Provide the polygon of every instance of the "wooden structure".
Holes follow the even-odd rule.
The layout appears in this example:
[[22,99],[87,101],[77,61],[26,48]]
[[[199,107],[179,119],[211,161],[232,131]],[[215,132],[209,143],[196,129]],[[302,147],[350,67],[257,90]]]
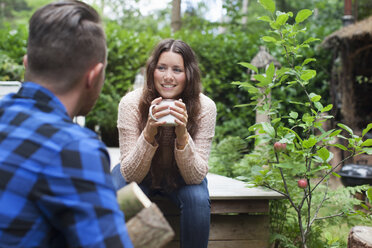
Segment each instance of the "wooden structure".
[[370,99],[372,92],[372,16],[365,20],[346,26],[326,37],[322,44],[323,47],[334,50],[335,56],[332,73],[331,88],[331,95],[335,111],[339,111],[333,113],[341,122],[346,124],[354,130],[361,130],[367,126],[367,124],[372,122],[372,105]]
[[[260,188],[248,188],[244,182],[218,175],[208,173],[207,177],[211,203],[211,221],[209,243],[209,248],[264,248],[269,246],[269,200],[285,198],[280,194],[273,191]],[[176,235],[172,242],[167,245],[166,248],[179,248],[179,221],[180,217],[178,208],[169,201],[163,198],[155,198],[154,201],[162,211],[169,223],[175,231]]]
[[[269,247],[269,200],[284,199],[284,196],[274,191],[256,187],[252,188],[247,187],[246,183],[226,177],[210,173],[207,175],[211,204],[211,221],[209,243],[209,248],[264,248]],[[152,199],[165,216],[175,233],[175,238],[164,248],[179,248],[179,235],[180,231],[179,222],[179,209],[171,202],[164,198],[154,198]],[[115,166],[119,160],[119,148],[108,148],[111,159],[111,167]]]

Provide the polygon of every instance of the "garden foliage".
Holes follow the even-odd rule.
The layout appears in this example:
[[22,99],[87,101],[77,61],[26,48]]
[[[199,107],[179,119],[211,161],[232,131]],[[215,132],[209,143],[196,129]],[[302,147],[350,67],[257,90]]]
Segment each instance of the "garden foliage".
[[[270,26],[269,35],[263,35],[261,39],[272,46],[280,49],[281,55],[285,60],[280,68],[275,68],[272,62],[262,73],[252,64],[244,62],[239,63],[255,73],[253,82],[234,82],[234,84],[246,89],[251,97],[251,102],[239,106],[254,106],[255,110],[270,117],[270,121],[255,124],[249,127],[250,132],[256,132],[248,139],[255,139],[256,151],[245,157],[252,157],[258,164],[251,166],[250,182],[257,186],[263,186],[278,192],[288,199],[273,206],[272,218],[273,240],[283,247],[319,247],[340,245],[340,241],[329,234],[321,235],[324,227],[328,225],[338,217],[352,216],[356,215],[366,222],[372,222],[369,207],[362,202],[350,196],[354,193],[369,190],[369,185],[352,188],[342,188],[337,193],[330,191],[328,183],[331,175],[339,176],[334,172],[346,159],[333,166],[329,163],[333,158],[333,154],[329,148],[333,146],[349,152],[351,156],[364,153],[372,154],[372,139],[366,139],[365,135],[372,129],[372,122],[364,129],[361,136],[356,135],[350,128],[343,124],[339,123],[337,128],[329,130],[323,129],[323,124],[334,116],[326,114],[334,107],[330,104],[323,105],[319,94],[309,91],[309,83],[317,76],[317,72],[312,65],[316,63],[316,59],[312,57],[305,57],[301,51],[310,48],[310,44],[320,40],[309,34],[302,24],[314,13],[308,9],[301,10],[296,13],[277,11],[273,0],[259,0],[260,4],[271,14],[258,19],[265,22]],[[307,101],[294,101],[287,97],[280,99],[275,98],[271,93],[277,88],[284,90],[290,90],[296,86]],[[276,142],[286,147],[281,149],[273,149]],[[303,106],[304,113],[300,113],[295,110],[298,105]],[[355,209],[355,205],[361,205],[367,212]],[[283,227],[290,228],[285,231],[283,236]],[[301,185],[296,183],[300,180],[304,180]],[[343,140],[346,145],[341,144],[338,140]],[[284,111],[280,111],[283,106],[287,106]]]

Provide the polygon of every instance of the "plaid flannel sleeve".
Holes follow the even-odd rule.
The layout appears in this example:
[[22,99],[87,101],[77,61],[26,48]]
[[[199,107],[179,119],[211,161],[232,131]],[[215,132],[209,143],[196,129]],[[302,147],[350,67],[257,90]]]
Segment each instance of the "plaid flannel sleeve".
[[110,173],[109,156],[106,149],[100,141],[93,139],[83,139],[69,144],[64,147],[60,154],[60,158],[54,158],[60,164],[57,166],[58,170],[46,168],[42,178],[38,181],[40,196],[38,203],[40,207],[51,223],[55,223],[55,227],[63,232],[69,245],[73,247],[133,247],[126,228],[123,214],[120,210],[117,201]]

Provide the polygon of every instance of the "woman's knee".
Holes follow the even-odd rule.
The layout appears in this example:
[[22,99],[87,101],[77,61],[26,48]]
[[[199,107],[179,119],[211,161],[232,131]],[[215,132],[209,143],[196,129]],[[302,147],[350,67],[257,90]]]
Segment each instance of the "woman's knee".
[[210,204],[209,193],[207,185],[207,181],[205,178],[202,183],[198,185],[187,185],[181,188],[178,192],[178,198],[182,207],[192,207],[192,208],[196,207],[198,208],[203,207],[210,208]]

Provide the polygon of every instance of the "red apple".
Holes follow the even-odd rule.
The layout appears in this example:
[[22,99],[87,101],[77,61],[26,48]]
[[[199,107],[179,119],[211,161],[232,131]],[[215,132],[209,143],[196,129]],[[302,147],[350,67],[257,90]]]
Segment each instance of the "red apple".
[[308,183],[307,185],[307,180],[305,179],[302,179],[298,180],[298,187],[303,188],[303,189],[307,187]]
[[274,150],[278,152],[285,151],[286,149],[286,143],[276,142],[274,144]]

